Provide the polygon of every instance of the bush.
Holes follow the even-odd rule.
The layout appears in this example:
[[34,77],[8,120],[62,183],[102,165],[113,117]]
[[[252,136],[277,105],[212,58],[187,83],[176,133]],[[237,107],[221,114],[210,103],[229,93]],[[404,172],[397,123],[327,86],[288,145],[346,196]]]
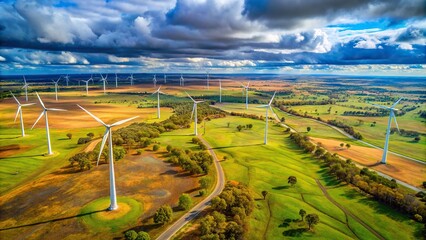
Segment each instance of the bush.
[[67,133],[66,136],[70,139],[72,139],[72,134],[71,133]]
[[172,149],[172,146],[171,145],[167,145],[166,149],[168,153],[170,153]]
[[184,210],[188,210],[191,207],[192,203],[192,198],[187,194],[182,194],[179,198],[179,200],[178,207]]
[[137,155],[141,155],[143,152],[143,150],[142,149],[138,149],[136,153]]
[[417,222],[422,222],[423,220],[422,216],[418,214],[416,214],[415,213],[414,218]]
[[159,149],[159,145],[157,144],[156,143],[153,147],[153,151],[158,151]]
[[128,240],[136,240],[138,236],[139,235],[135,232],[137,231],[132,230],[128,230],[130,231],[125,232],[125,239]]
[[206,192],[205,190],[200,190],[199,192],[199,196],[204,196]]
[[87,134],[87,137],[92,138],[94,137],[94,134],[91,132]]
[[151,239],[149,234],[147,232],[141,231],[139,232],[138,232],[136,240],[149,240]]
[[86,138],[79,138],[77,144],[84,144],[90,142],[92,139],[88,137],[84,137]]
[[200,186],[202,189],[206,189],[210,187],[212,181],[211,178],[206,176],[207,177],[204,177],[200,178],[199,182]]
[[173,212],[171,207],[168,205],[164,205],[158,209],[154,215],[154,222],[157,223],[164,224],[171,221]]

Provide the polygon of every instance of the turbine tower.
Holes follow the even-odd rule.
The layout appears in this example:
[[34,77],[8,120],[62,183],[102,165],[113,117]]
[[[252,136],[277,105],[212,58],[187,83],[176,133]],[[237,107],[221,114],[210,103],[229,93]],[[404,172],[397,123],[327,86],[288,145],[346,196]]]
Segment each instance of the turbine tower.
[[184,79],[182,74],[181,73],[180,82],[180,86],[184,86]]
[[118,77],[116,72],[115,74],[115,83],[116,89],[118,86]]
[[68,74],[64,77],[66,81],[66,85],[69,86],[69,75]]
[[60,81],[61,77],[62,76],[60,76],[57,81],[52,80],[55,86],[55,98],[57,102],[58,100],[58,82]]
[[167,76],[168,75],[164,74],[164,84],[168,83],[167,82]]
[[154,89],[156,87],[157,79],[156,80],[156,76],[155,73],[153,79]]
[[185,92],[188,96],[193,102],[194,103],[191,115],[191,119],[192,119],[194,115],[194,135],[196,136],[198,135],[197,128],[197,120],[198,122],[197,113],[197,104],[200,103],[205,102],[203,101],[197,101],[192,98],[187,92]]
[[207,83],[207,89],[209,89],[209,77],[210,79],[209,73],[210,72],[206,71],[207,77],[206,75]]
[[21,104],[17,98],[16,98],[12,92],[11,93],[13,97],[17,103],[18,104],[18,108],[16,113],[14,122],[16,122],[16,120],[19,113],[20,117],[21,131],[22,137],[25,137],[24,123],[23,120],[22,107],[29,106],[34,104],[36,103],[22,104]]
[[34,124],[31,129],[35,128],[34,127],[44,114],[45,118],[46,132],[48,148],[48,155],[49,155],[53,154],[51,146],[50,135],[49,131],[48,116],[48,111],[67,111],[63,109],[50,108],[46,108],[41,99],[38,93],[36,91],[36,94],[43,109],[42,113],[40,115]]
[[219,79],[219,94],[220,92],[219,99],[220,104],[222,101],[222,90],[221,79]]
[[388,149],[390,133],[391,131],[391,122],[393,117],[396,126],[399,133],[399,128],[397,123],[396,116],[394,112],[396,109],[396,111],[399,109],[393,108],[404,98],[400,98],[390,107],[380,105],[372,104],[373,105],[379,108],[385,109],[390,111],[389,119],[388,120],[388,124],[386,132],[386,138],[382,156],[381,163],[386,164],[387,158]]
[[161,87],[161,85],[156,91],[151,94],[153,94],[157,93],[157,118],[160,119],[160,94],[166,94],[160,91]]
[[273,100],[275,96],[276,92],[275,91],[271,99],[267,105],[258,106],[261,108],[266,108],[265,121],[265,127],[264,142],[265,146],[267,144],[268,128],[268,114],[269,108],[273,113],[273,110],[271,106]]
[[80,80],[83,81],[85,83],[86,87],[86,96],[88,96],[88,84],[91,80],[93,82],[92,76],[90,79],[86,80]]
[[107,80],[108,75],[107,73],[105,79],[102,74],[100,74],[101,76],[101,80],[99,80],[103,82],[103,91],[105,95],[106,93],[106,83],[108,83]]
[[249,81],[246,86],[245,84],[244,86],[241,82],[241,87],[242,85],[244,92],[245,90],[246,98],[246,109],[248,109],[248,91],[250,83]]
[[29,85],[26,81],[26,79],[24,75],[23,76],[24,84],[22,88],[26,91],[25,92],[26,102],[28,102],[28,87]]
[[97,166],[101,155],[107,139],[109,138],[109,162],[110,184],[110,205],[109,210],[112,211],[117,209],[118,207],[117,202],[115,182],[114,165],[113,155],[112,134],[112,127],[117,126],[132,120],[138,117],[138,116],[119,121],[112,124],[106,124],[100,119],[79,105],[77,104],[78,106],[98,122],[105,126],[106,130],[103,137],[97,161]]

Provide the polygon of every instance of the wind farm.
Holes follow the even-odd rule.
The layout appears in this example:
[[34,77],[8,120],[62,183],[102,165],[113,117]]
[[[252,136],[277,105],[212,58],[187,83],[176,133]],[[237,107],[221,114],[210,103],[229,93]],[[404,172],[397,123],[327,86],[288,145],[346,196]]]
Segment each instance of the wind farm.
[[159,239],[232,239],[236,240],[279,239],[424,239],[426,231],[426,69],[423,1],[411,0],[396,7],[393,1],[303,2],[234,0],[133,2],[109,1],[80,3],[76,1],[12,1],[1,2],[0,100],[0,239]]

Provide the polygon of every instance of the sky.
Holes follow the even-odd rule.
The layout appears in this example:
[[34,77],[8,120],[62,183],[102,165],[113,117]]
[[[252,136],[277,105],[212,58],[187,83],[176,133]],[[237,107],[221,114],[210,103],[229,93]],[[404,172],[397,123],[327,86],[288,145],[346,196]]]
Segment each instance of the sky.
[[222,73],[317,74],[372,75],[401,75],[426,76],[426,1],[421,0],[217,0],[40,0],[2,0],[0,4],[0,75],[17,74],[120,73]]

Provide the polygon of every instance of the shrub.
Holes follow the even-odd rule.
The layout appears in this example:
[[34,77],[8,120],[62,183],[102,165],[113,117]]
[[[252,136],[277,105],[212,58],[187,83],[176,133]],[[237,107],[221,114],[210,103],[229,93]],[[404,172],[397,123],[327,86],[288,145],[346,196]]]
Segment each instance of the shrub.
[[153,147],[153,151],[158,151],[159,149],[159,145],[157,144],[156,143]]
[[79,138],[77,143],[80,144],[84,144],[90,142],[92,139],[88,137],[84,138]]
[[199,196],[204,196],[206,192],[205,190],[200,190],[199,192]]
[[192,205],[192,201],[191,197],[187,194],[182,194],[179,198],[179,200],[178,207],[184,210],[188,210],[191,206]]
[[136,240],[138,236],[139,235],[135,232],[137,231],[132,230],[128,230],[130,231],[125,232],[125,239],[128,240]]
[[166,150],[168,150],[166,151],[170,153],[172,149],[172,146],[171,145],[167,145]]
[[154,215],[154,222],[157,223],[164,224],[171,221],[173,212],[170,206],[168,205],[164,205],[158,209]]
[[137,155],[141,155],[143,152],[143,150],[142,149],[138,149],[136,153]]
[[67,133],[66,136],[70,139],[72,139],[72,134],[71,133]]
[[418,214],[416,214],[415,213],[414,218],[417,222],[422,222],[423,220],[422,216]]

